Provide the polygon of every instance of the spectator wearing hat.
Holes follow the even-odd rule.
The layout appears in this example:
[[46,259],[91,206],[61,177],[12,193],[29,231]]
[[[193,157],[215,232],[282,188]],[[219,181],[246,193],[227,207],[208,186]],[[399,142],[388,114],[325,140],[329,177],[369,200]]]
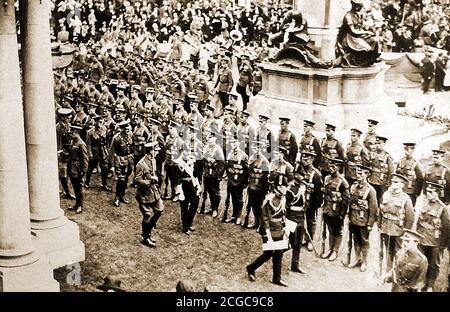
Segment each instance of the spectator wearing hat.
[[70,148],[68,159],[67,169],[74,191],[76,199],[75,207],[70,208],[70,210],[76,210],[77,214],[82,212],[84,197],[83,187],[85,175],[87,171],[89,162],[89,157],[87,147],[85,142],[81,138],[80,133],[84,128],[80,125],[72,124],[70,127],[71,131],[72,141]]
[[217,75],[217,79],[214,85],[215,91],[218,95],[222,106],[221,109],[222,110],[229,105],[228,97],[228,93],[230,92],[232,88],[234,83],[230,66],[228,58],[223,58],[220,62]]
[[387,275],[384,279],[385,282],[392,283],[392,292],[417,292],[422,289],[425,281],[425,276],[427,271],[428,263],[427,259],[418,247],[418,243],[423,239],[423,235],[411,230],[406,229],[400,238],[402,242],[401,249],[398,251],[395,265],[391,271],[387,273]]
[[59,120],[56,126],[58,157],[59,177],[63,190],[64,197],[68,199],[75,199],[75,196],[70,193],[68,183],[68,176],[67,165],[69,158],[72,138],[70,132],[70,117],[73,112],[72,108],[61,108],[57,110]]
[[95,168],[100,164],[101,172],[102,189],[109,192],[111,189],[107,183],[109,165],[108,134],[108,129],[104,125],[104,121],[102,117],[97,115],[92,118],[94,121],[94,127],[88,131],[87,136],[86,142],[89,159],[89,163],[86,175],[85,183],[85,187],[89,187],[90,183],[91,176]]
[[385,150],[385,146],[387,139],[386,137],[378,135],[376,138],[376,143],[373,149],[370,150],[370,157],[369,159],[372,172],[369,178],[369,183],[373,186],[376,191],[377,195],[377,202],[380,203],[383,194],[386,190],[390,183],[390,179],[395,170],[394,163],[392,156]]
[[[339,172],[344,163],[342,159],[331,158],[329,161],[330,174],[324,177],[324,190],[323,213],[323,220],[325,225],[323,230],[328,229],[329,237],[329,251],[327,252],[323,251],[321,258],[333,261],[337,259],[338,254],[342,240],[342,229],[345,216],[348,210],[349,196],[349,187],[348,183],[343,176]],[[324,233],[322,237],[326,237]]]
[[112,139],[110,156],[117,179],[114,203],[115,207],[119,207],[120,203],[130,204],[130,201],[125,196],[128,183],[128,179],[132,172],[133,164],[132,146],[133,142],[130,123],[129,119],[116,124],[120,132]]
[[429,92],[429,88],[434,75],[435,69],[435,67],[433,63],[430,58],[430,52],[426,51],[425,50],[425,55],[420,64],[420,71],[422,79],[421,81],[422,85],[422,90],[425,95]]
[[441,184],[427,181],[425,184],[425,198],[417,220],[417,232],[423,236],[420,242],[419,247],[428,260],[428,268],[426,273],[424,290],[429,291],[436,291],[435,287],[435,282],[440,272],[441,248],[446,247],[448,243],[447,242],[450,232],[450,220],[448,208],[446,206],[439,198],[439,194],[443,187]]
[[369,152],[364,146],[364,145],[360,143],[360,139],[362,131],[356,128],[351,128],[351,142],[347,146],[347,151],[345,165],[345,177],[351,187],[356,180],[356,166],[362,164],[369,164]]
[[444,91],[444,80],[446,72],[446,65],[444,61],[444,54],[442,51],[438,56],[435,61],[435,92],[439,92]]
[[406,194],[408,194],[412,201],[414,207],[418,196],[419,196],[422,191],[424,179],[424,175],[420,163],[415,159],[413,155],[415,148],[416,144],[412,142],[403,142],[404,148],[405,156],[399,160],[395,171],[400,174],[404,176],[408,179],[404,186],[404,190]]
[[356,259],[352,264],[346,263],[350,268],[360,267],[360,271],[364,272],[367,268],[367,258],[370,246],[369,238],[373,225],[376,220],[378,208],[377,195],[375,189],[368,182],[368,177],[372,170],[370,167],[363,165],[359,165],[356,170],[357,176],[357,183],[354,183],[350,188],[349,213],[349,229],[354,248],[354,252]]
[[285,153],[285,159],[292,167],[295,163],[296,157],[297,157],[298,147],[295,135],[289,130],[289,126],[290,118],[284,117],[279,118],[280,122],[280,130],[278,135],[278,139],[277,146],[279,146],[280,150]]
[[156,239],[151,234],[164,210],[164,204],[161,198],[160,181],[162,179],[161,172],[158,171],[155,158],[160,148],[157,141],[153,141],[145,144],[146,154],[138,163],[136,167],[134,182],[137,186],[136,199],[139,205],[139,209],[143,217],[141,225],[142,227],[142,232],[141,236],[143,244],[149,247],[156,247]]
[[336,158],[341,159],[345,159],[345,152],[342,143],[337,140],[334,136],[335,131],[337,126],[329,123],[325,124],[326,128],[326,137],[322,140],[321,145],[322,154],[321,161],[320,169],[324,178],[331,173],[329,166],[329,159],[334,159]]
[[414,221],[414,211],[412,202],[410,198],[403,190],[408,181],[407,177],[397,173],[392,175],[391,184],[387,191],[383,194],[382,199],[379,205],[380,207],[378,221],[378,226],[380,233],[380,264],[387,258],[386,267],[386,271],[390,271],[392,269],[393,261],[396,255],[401,246],[400,238],[403,233],[404,229],[411,229]]
[[317,138],[314,136],[312,131],[315,124],[313,121],[305,119],[303,123],[304,125],[304,132],[300,141],[299,146],[299,150],[302,154],[302,152],[313,152],[316,156],[313,163],[314,167],[318,168],[321,162],[321,158],[322,152],[320,144]]
[[439,199],[446,204],[450,204],[450,170],[443,162],[445,151],[437,149],[432,150],[433,163],[427,166],[425,172],[425,179],[424,177],[425,182],[433,182],[442,185],[442,187],[439,191]]

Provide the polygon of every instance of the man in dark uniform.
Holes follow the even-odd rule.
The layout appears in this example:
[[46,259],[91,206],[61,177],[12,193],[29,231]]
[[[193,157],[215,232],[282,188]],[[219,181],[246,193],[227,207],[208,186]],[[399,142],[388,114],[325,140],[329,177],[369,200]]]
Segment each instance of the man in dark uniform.
[[369,152],[371,148],[370,147],[369,142],[372,142],[376,140],[377,133],[376,132],[378,123],[380,123],[376,120],[372,119],[368,119],[368,130],[363,139],[363,144],[367,150],[368,148]]
[[370,246],[369,239],[370,232],[376,220],[378,206],[376,192],[374,188],[368,183],[367,179],[371,171],[371,168],[360,164],[357,168],[357,182],[350,187],[349,216],[349,226],[350,236],[353,242],[356,260],[353,264],[345,263],[351,268],[360,266],[360,271],[363,272],[367,270],[367,258]]
[[382,195],[390,184],[390,179],[394,171],[394,164],[392,156],[385,150],[385,144],[388,138],[381,136],[377,135],[375,147],[370,150],[369,159],[372,172],[369,178],[369,182],[373,187],[376,191],[377,197],[377,203],[381,202]]
[[429,265],[427,270],[424,290],[429,291],[435,291],[434,285],[440,271],[441,249],[447,247],[447,240],[450,234],[450,220],[448,208],[439,198],[439,192],[443,189],[442,185],[434,182],[426,182],[425,194],[426,198],[419,212],[419,216],[417,222],[417,232],[424,236],[419,245],[419,248],[427,258]]
[[369,164],[369,153],[367,149],[359,142],[360,137],[362,133],[359,129],[353,128],[351,130],[351,141],[347,147],[347,156],[345,164],[345,177],[350,186],[356,182],[356,166],[363,164]]
[[237,138],[237,129],[238,129],[237,125],[236,125],[233,117],[234,111],[231,107],[226,107],[224,111],[223,123],[221,131],[223,152],[225,156],[226,155],[231,151],[231,142],[232,140]]
[[249,112],[245,110],[241,112],[240,120],[241,119],[239,124],[237,128],[237,137],[240,145],[240,149],[248,155],[250,152],[250,142],[254,140],[255,140],[256,135],[255,133],[255,129],[250,125],[248,121],[248,117],[251,116]]
[[342,233],[343,221],[347,212],[349,199],[349,187],[348,183],[345,179],[339,172],[344,162],[342,159],[329,159],[330,174],[324,178],[324,191],[323,214],[323,222],[327,226],[329,234],[329,252],[324,252],[320,257],[332,261],[336,260],[342,240]]
[[129,119],[118,124],[117,125],[120,130],[120,132],[114,136],[111,145],[111,154],[110,152],[111,162],[114,166],[115,173],[117,178],[116,189],[114,204],[117,208],[121,202],[129,205],[129,200],[125,198],[126,191],[129,177],[132,172],[133,163],[132,148],[132,140],[131,129]]
[[157,222],[164,210],[164,205],[161,196],[161,191],[159,185],[159,180],[162,179],[161,173],[157,171],[155,159],[156,154],[159,149],[158,141],[154,141],[145,144],[146,154],[139,162],[136,168],[134,182],[137,186],[136,198],[139,204],[139,208],[143,216],[142,225],[142,243],[147,246],[152,247],[156,247],[156,240],[151,235],[152,229],[156,227]]
[[150,132],[145,124],[144,115],[140,113],[135,114],[135,119],[137,124],[132,134],[133,140],[133,150],[135,168],[140,159],[145,155],[145,149],[144,147],[145,143],[149,142],[150,136]]
[[433,155],[433,163],[427,166],[425,174],[425,182],[434,182],[443,186],[439,191],[439,199],[446,204],[450,204],[450,171],[448,167],[443,164],[443,158],[445,154],[445,151],[436,149],[432,151]]
[[83,180],[88,168],[89,158],[86,145],[84,141],[80,138],[80,132],[84,129],[79,125],[71,125],[70,128],[72,132],[72,141],[70,149],[67,168],[71,183],[74,189],[76,200],[75,206],[70,210],[76,210],[77,215],[82,212],[84,196],[83,187],[84,182]]
[[429,51],[425,51],[425,55],[423,60],[421,62],[420,67],[420,71],[422,79],[421,81],[422,85],[422,90],[424,94],[428,93],[429,92],[429,88],[434,75],[435,67],[433,63],[430,58],[430,53]]
[[[248,158],[247,154],[242,151],[239,147],[239,141],[235,139],[231,141],[232,145],[232,149],[227,156],[226,161],[226,169],[228,178],[227,189],[231,196],[233,207],[233,213],[231,218],[226,219],[225,223],[234,222],[239,225],[241,220],[240,221],[240,217],[242,210],[244,201],[243,200],[243,193],[248,184],[248,179],[249,175],[248,170]],[[223,214],[226,215],[226,212]]]
[[89,187],[91,176],[95,168],[100,164],[101,172],[102,189],[106,191],[111,191],[111,188],[107,184],[109,165],[108,137],[108,131],[103,124],[103,118],[97,115],[92,118],[95,123],[93,129],[89,130],[87,134],[87,138],[86,142],[88,151],[89,159],[89,164],[86,176],[85,186]]
[[[408,195],[403,191],[404,185],[408,183],[408,179],[406,177],[399,174],[393,174],[391,181],[391,185],[387,191],[383,194],[378,217],[378,227],[380,234],[380,268],[382,268],[382,264],[385,258],[387,259],[386,267],[386,271],[391,271],[394,258],[401,246],[400,236],[403,234],[404,229],[411,229],[414,221],[414,212],[412,202]],[[383,254],[385,250],[386,255]]]
[[419,292],[423,287],[428,264],[427,258],[423,254],[418,248],[418,244],[424,237],[420,234],[412,230],[406,229],[401,237],[402,243],[402,248],[398,251],[393,269],[387,275],[384,280],[386,283],[393,283],[391,292]]
[[[266,159],[270,161],[272,148],[272,142],[273,136],[271,130],[267,127],[267,123],[270,118],[264,115],[261,114],[257,117],[259,117],[259,125],[257,129],[256,130],[256,141],[260,142],[264,142],[265,144],[266,149],[262,151]],[[250,157],[253,155],[249,155]]]
[[278,186],[288,186],[292,180],[292,176],[294,168],[289,162],[285,160],[285,156],[287,152],[285,148],[279,145],[279,148],[273,152],[273,159],[269,166],[269,174],[268,178],[269,188],[272,189],[276,188]]
[[327,123],[326,125],[326,137],[322,140],[321,147],[322,153],[320,170],[324,179],[327,175],[331,174],[331,170],[329,167],[329,159],[345,159],[345,152],[342,145],[334,136],[335,131],[337,126]]
[[401,158],[397,165],[396,172],[406,177],[408,181],[404,186],[404,190],[406,194],[408,194],[412,201],[412,205],[415,206],[416,200],[422,191],[424,178],[420,163],[413,156],[415,148],[415,143],[406,142],[402,144],[404,145],[405,157]]
[[317,138],[313,135],[312,130],[315,124],[313,121],[308,120],[304,120],[304,133],[300,141],[299,148],[300,153],[304,152],[308,152],[313,153],[318,156],[314,157],[313,166],[316,168],[318,168],[321,162],[321,156],[322,152],[320,144]]
[[[263,244],[267,243],[272,247],[274,242],[288,239],[287,238],[287,233],[285,233],[286,203],[286,186],[280,185],[269,192],[263,202],[262,226],[260,228],[260,233],[262,236]],[[287,287],[287,283],[283,281],[281,277],[282,265],[283,249],[268,249],[253,262],[246,267],[248,276],[251,281],[256,281],[255,271],[266,262],[272,258],[273,264],[273,272],[272,283],[282,286]]]
[[283,117],[279,118],[280,122],[280,129],[278,137],[278,146],[283,148],[285,155],[284,159],[292,166],[294,166],[297,157],[298,147],[295,135],[289,130],[289,126],[290,118]]
[[214,89],[215,88],[220,100],[223,110],[229,103],[228,94],[231,90],[233,86],[233,81],[232,72],[229,63],[229,58],[225,57],[220,61],[220,65],[218,71],[217,80],[214,85]]
[[73,112],[72,108],[59,108],[58,111],[59,122],[56,126],[57,138],[58,159],[59,171],[59,178],[61,182],[63,189],[64,197],[68,199],[75,199],[74,195],[70,193],[68,184],[68,180],[67,165],[69,157],[71,142],[72,138],[70,134],[70,117]]
[[[252,150],[253,150],[249,165],[249,180],[247,192],[248,196],[248,201],[246,209],[247,213],[242,226],[249,228],[256,228],[258,229],[261,223],[262,208],[262,204],[268,189],[268,178],[269,166],[270,164],[268,160],[264,155],[266,144],[264,141],[254,141],[251,145]],[[251,211],[253,211],[255,222],[254,224],[249,224],[249,216]]]

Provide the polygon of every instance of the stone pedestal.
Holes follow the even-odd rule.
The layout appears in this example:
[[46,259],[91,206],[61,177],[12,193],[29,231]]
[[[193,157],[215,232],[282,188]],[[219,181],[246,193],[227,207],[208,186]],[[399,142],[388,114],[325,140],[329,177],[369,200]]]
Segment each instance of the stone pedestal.
[[47,256],[53,268],[57,268],[67,264],[84,260],[84,247],[79,238],[79,230],[77,225],[66,218],[63,211],[60,207],[58,170],[53,83],[52,61],[51,57],[49,15],[50,11],[50,0],[43,0],[39,1],[22,1],[20,6],[22,21],[21,25],[23,56],[23,74],[24,96],[25,127],[31,218],[31,226],[36,235],[36,247]]
[[349,129],[353,127],[365,127],[368,118],[377,118],[389,124],[391,116],[396,115],[396,108],[392,100],[383,91],[384,79],[384,68],[382,63],[366,68],[341,68],[325,69],[303,68],[295,69],[271,63],[262,63],[261,67],[263,72],[263,89],[256,97],[252,98],[249,109],[252,113],[266,114],[274,119],[280,117],[289,117],[293,128],[303,128],[303,119],[311,119],[317,122],[318,130],[324,127],[324,122],[333,122],[339,129]]
[[351,7],[350,0],[295,0],[295,8],[301,11],[303,15],[307,20],[308,24],[308,33],[320,51],[319,55],[324,61],[329,61],[335,58],[335,51],[336,39],[339,29],[342,24],[343,18],[345,14]]

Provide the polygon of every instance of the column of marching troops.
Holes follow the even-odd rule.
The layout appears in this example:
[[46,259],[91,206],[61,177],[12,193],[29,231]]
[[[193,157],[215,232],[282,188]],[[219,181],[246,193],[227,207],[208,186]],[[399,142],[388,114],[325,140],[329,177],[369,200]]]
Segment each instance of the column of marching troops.
[[[88,77],[57,74],[55,93],[57,97],[57,132],[60,178],[64,197],[77,201],[71,209],[81,214],[83,207],[83,188],[89,187],[92,174],[99,171],[103,190],[112,193],[108,180],[115,179],[114,205],[129,204],[126,194],[130,182],[136,188],[136,196],[142,216],[142,244],[156,248],[156,240],[152,232],[164,210],[163,198],[180,202],[183,233],[187,235],[194,231],[193,222],[196,214],[212,214],[213,218],[257,229],[265,243],[288,239],[292,250],[291,271],[302,273],[306,272],[300,265],[300,252],[305,240],[307,249],[330,261],[336,261],[342,245],[344,221],[348,218],[347,252],[344,265],[366,271],[370,232],[376,223],[380,236],[380,272],[394,272],[394,285],[404,290],[432,289],[439,273],[442,250],[448,246],[450,185],[450,171],[443,163],[444,151],[434,149],[432,163],[425,166],[413,157],[415,143],[404,142],[405,156],[396,163],[385,149],[387,138],[376,134],[377,121],[369,119],[367,134],[356,128],[351,129],[351,141],[346,148],[335,136],[336,126],[326,123],[326,136],[321,141],[313,135],[314,121],[304,120],[304,133],[299,141],[289,127],[289,118],[280,118],[280,131],[275,136],[268,127],[269,117],[259,114],[259,125],[256,129],[248,122],[249,112],[237,110],[236,101],[238,96],[228,88],[228,102],[220,119],[214,116],[215,107],[191,92],[181,99],[170,92],[170,85],[164,82],[144,90],[138,85],[129,85],[124,81],[110,80],[100,81],[101,92],[92,87],[93,82]],[[287,287],[281,276],[283,249],[267,250],[246,268],[250,279],[255,281],[255,270],[273,257],[273,283]],[[313,244],[319,207],[322,213],[320,229],[322,246],[320,253]],[[413,249],[400,257],[402,241],[418,242],[420,250]],[[221,180],[226,180],[225,209],[219,214]],[[293,232],[286,232],[286,219],[297,224]],[[80,80],[76,90],[69,81],[74,79]],[[68,178],[76,195],[69,193]],[[356,258],[351,262],[352,251]],[[211,205],[205,205],[208,197]],[[251,212],[255,221],[251,223]]]

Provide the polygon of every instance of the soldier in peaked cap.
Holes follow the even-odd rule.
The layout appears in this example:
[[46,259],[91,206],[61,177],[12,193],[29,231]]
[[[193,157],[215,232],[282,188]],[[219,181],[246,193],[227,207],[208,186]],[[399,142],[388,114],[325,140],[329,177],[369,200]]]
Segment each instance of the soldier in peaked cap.
[[128,184],[128,179],[132,172],[133,165],[132,144],[132,136],[130,122],[128,119],[117,124],[117,128],[121,131],[112,138],[110,158],[111,156],[111,163],[113,164],[115,172],[117,178],[116,189],[114,204],[117,208],[121,203],[130,204],[129,200],[125,198],[125,195]]
[[137,124],[133,131],[132,135],[133,139],[133,150],[135,168],[140,159],[145,156],[145,151],[144,144],[149,141],[150,137],[150,132],[145,124],[144,115],[137,113],[135,116]]
[[[166,171],[164,198],[167,199],[171,199],[174,201],[178,201],[178,196],[181,192],[181,189],[176,187],[179,185],[178,176],[178,165],[173,161],[180,157],[183,147],[183,142],[180,137],[180,133],[183,125],[172,120],[169,125],[169,134],[166,139],[164,146],[165,160],[165,173]],[[168,187],[169,181],[171,188],[171,197],[168,197]]]
[[360,139],[362,131],[356,128],[351,128],[351,142],[347,145],[347,149],[345,167],[345,177],[348,182],[350,186],[356,181],[356,166],[363,164],[369,164],[369,151],[365,148],[363,144],[360,143]]
[[390,179],[394,171],[394,162],[392,157],[385,149],[385,144],[388,139],[385,137],[377,134],[376,139],[376,143],[370,151],[369,157],[370,165],[372,169],[372,173],[369,178],[369,183],[373,186],[377,193],[377,202],[380,203],[383,194],[386,190],[390,183]]
[[[345,159],[345,152],[342,143],[337,140],[334,135],[336,128],[333,124],[328,123],[325,124],[326,128],[326,137],[322,140],[321,145],[322,154],[321,161],[320,169],[324,178],[331,173],[329,166],[329,159],[336,158],[341,159]],[[340,171],[342,173],[342,167]]]
[[370,150],[369,142],[375,141],[377,133],[376,134],[377,126],[380,123],[376,120],[372,119],[368,119],[368,128],[367,132],[364,136],[363,141],[364,146],[369,150]]
[[159,145],[157,141],[145,143],[146,155],[137,163],[134,182],[137,186],[136,199],[139,204],[139,209],[141,212],[143,217],[141,225],[142,227],[142,243],[149,247],[156,247],[156,241],[151,234],[164,210],[164,204],[161,198],[160,182],[158,181],[162,180],[161,172],[158,172],[155,158],[159,150]]
[[[404,229],[411,229],[414,221],[414,212],[412,202],[409,196],[403,191],[404,187],[408,182],[408,179],[402,175],[397,173],[392,175],[391,181],[391,185],[387,191],[383,194],[382,199],[379,205],[380,207],[378,221],[378,227],[380,234],[380,264],[386,257],[387,261],[386,270],[390,271],[392,267],[394,258],[401,246],[400,236],[403,234]],[[384,251],[386,251],[386,255],[384,255]]]
[[409,195],[412,201],[413,206],[415,205],[417,197],[419,196],[422,191],[424,179],[423,172],[420,163],[414,158],[413,153],[415,149],[415,143],[409,142],[403,143],[404,147],[405,155],[398,163],[397,167],[395,171],[408,178],[408,182],[404,185],[404,192]]
[[240,118],[240,122],[237,129],[237,137],[240,143],[240,149],[246,153],[248,155],[250,152],[250,142],[254,140],[256,137],[255,129],[253,127],[248,121],[250,114],[247,110],[242,110]]
[[384,279],[385,282],[392,283],[392,292],[417,292],[422,289],[425,281],[425,277],[428,265],[427,259],[419,249],[418,244],[424,237],[420,234],[412,230],[406,229],[400,238],[402,241],[402,248],[398,251],[393,269],[387,275]]
[[301,138],[299,146],[299,153],[308,152],[312,152],[316,154],[315,158],[313,163],[314,167],[318,168],[321,162],[321,158],[322,152],[320,144],[317,138],[313,135],[312,131],[315,124],[313,121],[304,119],[304,132]]
[[279,118],[280,122],[280,130],[278,134],[278,140],[277,145],[283,149],[279,149],[285,152],[285,159],[292,167],[295,163],[296,157],[297,157],[298,147],[295,135],[289,130],[289,126],[290,118],[282,117]]
[[61,108],[57,110],[59,122],[56,126],[57,142],[58,155],[59,177],[61,184],[63,188],[64,196],[69,199],[75,199],[74,195],[70,194],[68,183],[67,163],[68,163],[70,153],[70,149],[72,138],[70,132],[70,117],[73,113],[73,109],[69,108]]
[[257,129],[256,130],[256,141],[263,142],[264,142],[265,149],[261,151],[266,159],[270,161],[270,156],[272,148],[272,142],[273,136],[271,131],[267,126],[268,121],[270,118],[265,115],[260,114],[258,117],[259,119],[259,125]]
[[450,169],[443,163],[443,159],[445,154],[445,151],[437,149],[432,150],[433,163],[427,166],[425,172],[425,182],[432,182],[440,184],[442,187],[439,191],[439,199],[446,204],[450,204]]

